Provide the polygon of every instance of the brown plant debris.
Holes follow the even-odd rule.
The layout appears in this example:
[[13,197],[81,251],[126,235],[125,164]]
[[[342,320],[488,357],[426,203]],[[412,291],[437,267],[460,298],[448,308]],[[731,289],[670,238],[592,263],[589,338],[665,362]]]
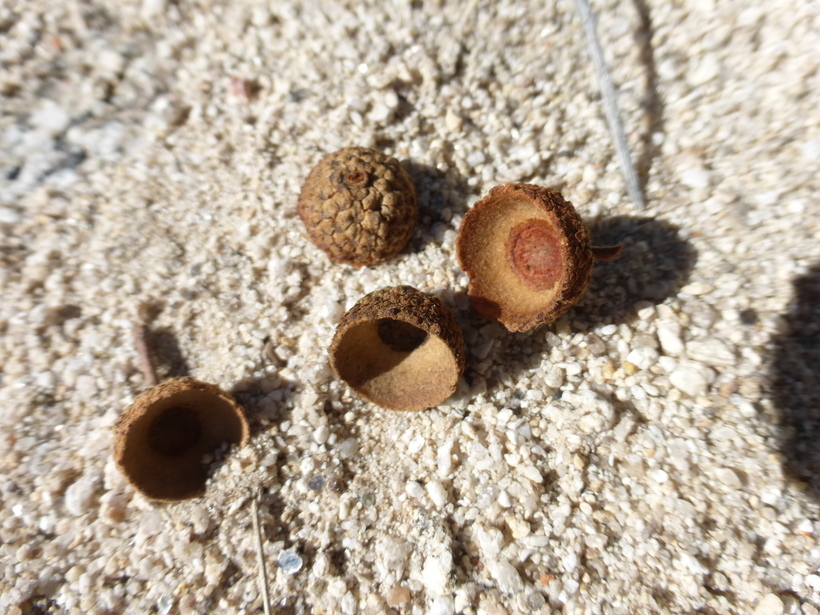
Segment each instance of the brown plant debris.
[[356,267],[369,266],[384,262],[400,252],[411,237],[418,218],[418,206],[416,190],[410,175],[396,159],[364,147],[347,147],[327,156],[309,173],[299,197],[298,211],[312,242],[327,254],[333,262],[352,265]]
[[166,381],[142,393],[122,415],[115,426],[114,458],[120,469],[133,487],[150,499],[166,501],[180,500],[203,495],[209,466],[202,458],[215,453],[224,443],[245,445],[249,438],[249,427],[243,408],[229,395],[216,386],[186,377]]
[[511,331],[526,331],[542,324],[553,322],[568,310],[586,290],[592,270],[592,265],[599,253],[602,260],[617,257],[620,247],[592,248],[588,230],[570,202],[566,201],[557,191],[529,184],[510,184],[495,187],[466,214],[461,225],[457,242],[458,259],[470,278],[468,293],[476,310],[483,315],[497,320]]
[[452,312],[436,297],[407,286],[383,288],[367,295],[346,313],[339,325],[330,348],[331,364],[336,374],[364,398],[388,409],[418,411],[438,405],[454,392],[465,365],[465,352],[462,332]]

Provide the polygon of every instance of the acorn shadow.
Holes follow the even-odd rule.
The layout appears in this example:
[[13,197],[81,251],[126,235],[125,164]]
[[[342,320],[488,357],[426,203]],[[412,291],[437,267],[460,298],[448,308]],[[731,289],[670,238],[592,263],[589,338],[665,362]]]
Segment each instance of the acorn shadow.
[[172,378],[190,376],[189,365],[182,351],[176,334],[168,327],[155,328],[146,327],[145,337],[147,346],[150,350],[151,355],[158,377],[160,381]]
[[785,326],[772,340],[770,368],[770,382],[771,398],[779,419],[779,443],[785,475],[803,484],[810,496],[820,502],[820,448],[816,445],[820,439],[820,263],[816,263],[805,275],[794,280],[794,298],[790,309],[783,317]]
[[452,216],[463,214],[468,209],[467,204],[470,189],[465,178],[453,169],[442,171],[432,166],[411,161],[403,161],[403,165],[412,177],[417,190],[419,205],[419,221],[416,231],[405,249],[412,253],[422,252],[430,242],[440,242],[436,235],[451,226]]
[[[235,383],[231,388],[229,392],[244,409],[249,422],[251,439],[266,429],[270,423],[279,423],[289,419],[290,415],[286,402],[296,387],[297,383],[281,377],[276,373],[258,377],[247,377]],[[269,395],[274,391],[282,391],[281,400],[275,400]]]
[[688,280],[697,260],[697,251],[691,243],[680,236],[680,228],[672,224],[654,219],[625,216],[593,220],[589,225],[592,236],[593,245],[606,246],[624,244],[620,257],[608,262],[596,262],[587,292],[570,313],[573,320],[580,320],[591,323],[622,324],[636,319],[638,304],[645,302],[659,304],[676,295]]

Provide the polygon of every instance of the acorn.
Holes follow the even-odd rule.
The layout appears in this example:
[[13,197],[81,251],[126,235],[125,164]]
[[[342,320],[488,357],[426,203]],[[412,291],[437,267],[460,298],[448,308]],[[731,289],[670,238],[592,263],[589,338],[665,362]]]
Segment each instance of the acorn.
[[618,257],[622,246],[592,247],[589,231],[572,205],[555,190],[528,184],[509,184],[495,187],[466,214],[461,224],[457,241],[457,251],[460,265],[470,278],[468,293],[474,307],[480,314],[497,320],[510,331],[526,331],[543,324],[554,322],[575,304],[587,288],[594,260],[610,260]]
[[393,410],[418,411],[438,405],[454,392],[465,366],[465,352],[463,335],[453,313],[437,297],[419,291],[409,286],[396,286],[375,291],[365,296],[344,315],[338,326],[330,348],[331,365],[336,374],[361,396],[382,407]]
[[190,377],[181,377],[168,380],[140,394],[115,424],[114,459],[129,483],[146,497],[154,500],[173,501],[204,495],[209,465],[203,458],[216,452],[224,443],[246,445],[249,438],[249,426],[244,410],[231,396],[215,385],[202,382]]
[[415,186],[409,174],[396,159],[364,147],[348,147],[324,157],[308,175],[298,200],[298,213],[305,226],[310,240],[334,262],[359,267],[375,265],[392,258],[402,250],[412,236],[418,217],[418,200]]

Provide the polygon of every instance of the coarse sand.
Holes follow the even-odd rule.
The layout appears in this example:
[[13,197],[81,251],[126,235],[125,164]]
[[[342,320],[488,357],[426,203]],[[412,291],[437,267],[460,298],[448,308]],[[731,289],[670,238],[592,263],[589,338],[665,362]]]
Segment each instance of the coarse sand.
[[[251,504],[257,498],[273,613],[295,614],[790,614],[817,615],[820,604],[820,258],[820,5],[817,1],[603,0],[592,3],[648,208],[638,213],[627,197],[582,28],[572,0],[424,0],[379,2],[224,0],[0,0],[0,611],[7,614],[247,614],[263,612]],[[492,187],[509,181],[553,186],[578,208],[598,245],[624,244],[621,259],[596,265],[587,295],[556,323],[515,335],[475,315],[455,253],[455,236],[465,212]],[[455,395],[435,409],[414,413],[385,411],[359,398],[330,372],[327,349],[342,314],[368,292],[401,283],[436,295],[453,310],[464,331],[468,363]],[[161,378],[188,375],[231,391],[248,410],[251,444],[216,454],[205,497],[176,503],[151,503],[128,487],[112,459],[112,425],[145,385],[132,329],[142,322]],[[334,264],[308,240],[295,208],[304,178],[324,155],[351,144],[374,148],[402,161],[419,190],[420,222],[405,251],[383,265],[359,269]]]

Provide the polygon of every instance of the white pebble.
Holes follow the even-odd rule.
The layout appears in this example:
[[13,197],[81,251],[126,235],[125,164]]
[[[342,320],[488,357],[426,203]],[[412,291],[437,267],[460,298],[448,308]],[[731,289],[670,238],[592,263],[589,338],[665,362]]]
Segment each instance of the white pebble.
[[412,497],[416,499],[421,499],[424,495],[424,490],[420,484],[416,481],[408,481],[405,486],[405,492]]
[[439,481],[434,480],[427,483],[426,488],[429,496],[431,500],[437,508],[442,508],[447,503],[448,497],[447,491]]
[[279,566],[285,574],[294,574],[302,568],[303,561],[300,555],[294,549],[288,549],[281,552],[277,560]]
[[342,459],[346,459],[354,456],[358,451],[358,442],[356,438],[351,437],[345,440],[340,443],[338,448],[339,454]]
[[710,177],[708,172],[702,169],[689,169],[681,173],[681,183],[690,188],[697,189],[704,189],[708,187],[710,182]]
[[718,76],[720,67],[718,63],[714,57],[707,55],[698,62],[695,69],[690,73],[688,81],[693,85],[698,86],[703,85],[713,80]]
[[755,608],[753,615],[781,615],[783,612],[783,602],[778,596],[772,593],[769,593],[762,598]]
[[46,100],[40,108],[32,113],[30,119],[30,123],[40,132],[53,137],[57,136],[64,132],[69,125],[71,120],[69,113],[63,108],[53,101]]
[[680,325],[677,321],[669,320],[660,320],[657,325],[657,334],[662,349],[667,355],[678,356],[682,354],[684,350],[684,346],[681,340],[681,329]]
[[313,438],[316,443],[321,445],[326,443],[330,434],[329,428],[325,425],[321,425],[317,427],[313,434]]
[[452,615],[455,611],[455,605],[453,597],[446,596],[444,597],[440,597],[433,600],[428,611],[427,610],[428,615]]
[[77,516],[84,514],[89,511],[93,502],[95,492],[100,478],[97,473],[90,473],[84,475],[69,487],[65,493],[64,501],[67,512],[72,515]]
[[742,484],[736,473],[732,470],[728,468],[720,468],[716,473],[718,480],[724,485],[730,489],[735,490],[740,488]]
[[692,340],[686,344],[687,356],[692,359],[708,365],[719,366],[732,366],[735,362],[735,356],[733,351],[723,342],[713,338],[705,340]]
[[658,357],[658,352],[652,348],[638,348],[631,351],[627,356],[626,361],[630,362],[642,370],[645,370],[655,364]]
[[490,573],[497,582],[499,590],[505,593],[513,594],[523,591],[523,583],[519,574],[514,566],[504,559],[487,561],[487,566]]
[[13,208],[7,207],[0,207],[0,224],[15,224],[21,220],[21,216],[19,212]]
[[712,370],[704,366],[694,363],[682,363],[669,376],[671,384],[681,391],[693,397],[700,395],[706,392],[708,386],[714,381],[715,375]]
[[446,587],[453,562],[452,555],[448,550],[440,555],[427,557],[424,563],[422,571],[422,579],[428,594],[435,596],[439,596],[445,593]]
[[437,473],[440,478],[448,478],[453,470],[452,449],[453,442],[450,440],[441,445],[438,449],[437,454]]

